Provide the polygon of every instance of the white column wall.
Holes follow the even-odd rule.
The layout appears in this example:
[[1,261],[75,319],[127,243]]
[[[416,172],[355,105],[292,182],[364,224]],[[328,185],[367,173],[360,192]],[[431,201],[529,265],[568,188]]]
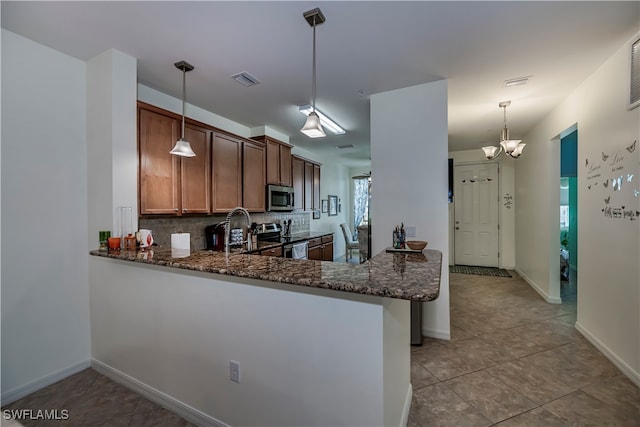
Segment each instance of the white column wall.
[[89,196],[89,247],[94,249],[98,246],[98,230],[116,230],[119,219],[118,206],[128,206],[132,208],[132,230],[137,230],[138,209],[137,204],[137,135],[136,106],[137,68],[136,59],[111,48],[87,62],[87,128],[88,166],[91,173],[88,178]]
[[449,306],[448,255],[449,251],[448,199],[447,80],[371,95],[371,124],[372,188],[371,208],[372,228],[372,253],[377,253],[391,245],[393,227],[402,222],[407,226],[416,226],[416,239],[429,241],[429,248],[443,251],[440,294],[438,299],[424,304],[423,315],[423,335],[446,339],[450,339]]
[[6,404],[88,366],[90,355],[89,300],[87,256],[87,201],[86,92],[85,63],[3,29],[2,34],[2,267],[2,403]]
[[[602,152],[613,153],[622,150],[636,167],[624,172],[639,176],[638,159],[640,149],[628,154],[625,148],[640,137],[640,108],[628,112],[626,105],[628,70],[628,47],[626,43],[574,92],[531,132],[523,138],[528,145],[516,168],[517,192],[516,222],[521,225],[516,230],[516,268],[537,291],[551,298],[558,296],[559,268],[558,258],[559,248],[559,140],[560,134],[577,123],[578,135],[578,319],[576,327],[630,378],[640,386],[640,273],[636,267],[640,258],[640,245],[636,237],[639,233],[639,221],[605,218],[603,212],[606,194],[601,184],[611,173],[605,168],[597,186],[587,179],[586,160],[601,163]],[[631,196],[633,187],[638,188],[638,181],[624,184],[635,210],[640,210],[639,198]]]

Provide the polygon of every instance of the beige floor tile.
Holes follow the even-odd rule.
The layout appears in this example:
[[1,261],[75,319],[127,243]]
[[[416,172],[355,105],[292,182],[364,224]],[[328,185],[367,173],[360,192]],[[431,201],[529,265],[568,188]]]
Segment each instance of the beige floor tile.
[[521,414],[499,423],[495,426],[504,427],[569,427],[571,424],[559,417],[558,417],[542,408],[537,408]]
[[412,387],[414,391],[421,388],[441,381],[425,368],[421,365],[413,361],[411,365],[410,375]]
[[543,406],[548,411],[566,420],[573,425],[588,426],[609,426],[632,427],[640,425],[640,421],[635,413],[619,411],[582,391],[577,391],[566,396],[549,403]]
[[487,370],[491,375],[499,379],[524,395],[531,400],[539,404],[543,404],[575,391],[575,389],[562,382],[552,375],[548,373],[543,369],[538,368],[525,360],[527,358],[523,358],[493,367]]
[[630,380],[623,375],[618,376],[590,385],[581,390],[588,395],[595,398],[620,412],[625,412],[635,416],[636,420],[640,423],[640,389],[633,384]]
[[485,418],[475,409],[461,398],[446,385],[439,383],[419,389],[414,395],[412,403],[408,426],[438,427],[481,426],[488,426],[492,424],[491,421]]
[[458,377],[445,383],[460,397],[476,409],[486,418],[495,423],[509,418],[538,406],[537,404],[485,371],[480,371],[473,373]]

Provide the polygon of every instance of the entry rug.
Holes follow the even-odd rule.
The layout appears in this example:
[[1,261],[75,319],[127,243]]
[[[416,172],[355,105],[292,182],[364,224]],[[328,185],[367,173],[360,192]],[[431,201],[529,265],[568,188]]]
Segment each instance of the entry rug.
[[506,270],[498,268],[490,267],[471,266],[459,265],[455,265],[453,266],[449,266],[451,274],[452,273],[482,275],[504,277],[512,277],[510,273]]

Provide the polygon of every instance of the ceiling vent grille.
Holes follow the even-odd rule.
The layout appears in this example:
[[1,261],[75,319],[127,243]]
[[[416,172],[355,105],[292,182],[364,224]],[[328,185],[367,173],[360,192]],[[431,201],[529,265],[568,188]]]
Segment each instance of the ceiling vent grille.
[[636,36],[630,44],[630,75],[629,96],[630,94],[629,103],[629,109],[632,109],[640,105],[640,36]]
[[343,145],[340,145],[336,146],[336,148],[341,149],[353,148],[356,146],[353,144],[347,144]]
[[231,76],[231,77],[239,83],[246,87],[248,87],[256,85],[260,83],[261,83],[256,77],[245,71],[238,73]]

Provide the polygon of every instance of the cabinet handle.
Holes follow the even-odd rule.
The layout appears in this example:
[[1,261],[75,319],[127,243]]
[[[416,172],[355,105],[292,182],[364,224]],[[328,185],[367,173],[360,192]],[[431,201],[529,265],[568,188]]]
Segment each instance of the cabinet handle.
[[177,212],[180,210],[178,208],[174,208],[174,211]]

